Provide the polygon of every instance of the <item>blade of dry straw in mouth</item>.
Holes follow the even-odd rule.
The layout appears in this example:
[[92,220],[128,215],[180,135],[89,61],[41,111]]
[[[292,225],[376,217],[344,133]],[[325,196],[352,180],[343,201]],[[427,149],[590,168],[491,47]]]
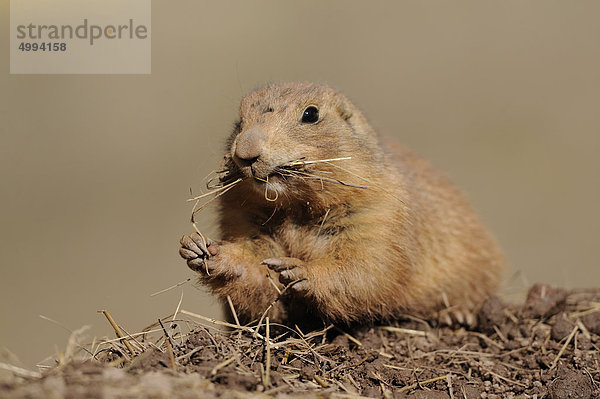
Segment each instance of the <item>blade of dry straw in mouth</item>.
[[400,198],[395,195],[388,190],[376,184],[371,180],[361,176],[347,169],[329,162],[325,162],[328,164],[334,167],[344,171],[362,180],[371,184],[375,187],[381,190],[392,197],[404,204],[404,201]]
[[[218,189],[216,189],[208,193],[203,194],[199,196],[188,200],[188,201],[196,201],[193,208],[192,213],[192,217],[191,219],[194,223],[194,215],[201,211],[213,201],[219,197],[223,195],[228,191],[234,187],[234,185],[238,183],[244,179],[240,178]],[[214,197],[210,199],[200,206],[198,207],[201,198],[211,195],[211,194],[215,194]]]
[[340,157],[338,158],[334,158],[318,160],[311,160],[307,161],[301,160],[293,161],[286,163],[281,166],[295,166],[311,164],[318,163],[331,162],[345,160],[349,160],[352,158],[350,157]]
[[286,173],[289,171],[285,171],[285,173],[279,173],[285,176],[296,177],[302,177],[307,178],[333,183],[337,183],[346,186],[356,188],[365,189],[369,189],[369,186],[364,186],[346,182],[338,179],[334,179],[309,173],[304,171],[294,171],[291,173]]
[[267,201],[272,202],[278,201],[277,200],[279,195],[277,191],[274,189],[273,190],[275,194],[274,198],[269,197],[268,194],[269,187],[273,186],[273,184],[269,182],[268,177],[268,175],[265,180],[259,177],[255,176],[254,177],[255,179],[262,182],[266,183],[264,197]]
[[[330,163],[332,162],[352,159],[352,157],[337,157],[339,158],[334,158],[315,160],[307,160],[309,161],[301,160],[294,161],[281,165],[284,167],[300,166],[304,165],[320,163],[324,163],[336,166]],[[366,189],[371,187],[349,183],[338,179],[333,179],[309,173],[302,171],[293,171],[297,173],[301,173],[303,177],[311,178],[333,183],[337,183],[346,186],[357,188]],[[352,174],[361,179],[370,183],[372,183],[371,181],[346,170],[345,168],[337,167]]]
[[224,190],[226,191],[227,190],[232,186],[236,184],[242,180],[242,178],[239,178],[234,181],[223,186],[218,188],[216,188],[208,192],[189,199],[188,198],[187,202],[197,201],[198,200],[209,196]]

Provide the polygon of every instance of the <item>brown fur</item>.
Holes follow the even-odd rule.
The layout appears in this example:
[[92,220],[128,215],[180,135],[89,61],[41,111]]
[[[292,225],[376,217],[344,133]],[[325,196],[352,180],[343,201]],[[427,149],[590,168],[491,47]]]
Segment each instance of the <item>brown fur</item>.
[[[244,322],[258,319],[278,295],[267,274],[281,287],[276,273],[260,262],[269,258],[285,259],[304,280],[300,289],[291,288],[270,312],[271,318],[283,322],[305,318],[307,314],[335,322],[358,323],[395,318],[404,313],[425,314],[442,309],[446,301],[452,306],[473,307],[497,288],[504,263],[500,250],[464,198],[443,175],[418,156],[396,143],[382,144],[359,110],[337,91],[321,85],[288,83],[267,86],[248,94],[241,102],[241,119],[229,140],[223,167],[246,178],[220,198],[220,219],[221,241],[211,244],[208,258],[209,276],[195,264],[203,282],[221,299],[231,298],[237,313]],[[302,169],[313,174],[348,183],[352,186],[317,179],[279,176],[273,170],[289,161],[330,159],[351,156],[349,160],[307,165]],[[302,112],[311,104],[319,109],[319,122],[314,124],[301,123]],[[237,151],[258,151],[259,156],[249,161],[236,160],[236,145],[247,146]],[[268,184],[252,177],[269,180]]]

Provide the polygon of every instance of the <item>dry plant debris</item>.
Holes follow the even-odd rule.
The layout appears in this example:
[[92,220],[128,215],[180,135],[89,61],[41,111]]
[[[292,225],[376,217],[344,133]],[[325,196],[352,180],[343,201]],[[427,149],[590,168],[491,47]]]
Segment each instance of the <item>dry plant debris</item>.
[[56,359],[54,365],[38,373],[0,363],[0,398],[64,397],[121,398],[249,398],[260,397],[357,398],[362,397],[405,398],[600,398],[600,290],[568,291],[535,284],[530,290],[526,302],[521,305],[505,305],[495,297],[487,301],[478,316],[478,325],[473,329],[434,327],[435,323],[409,318],[395,324],[344,331],[334,326],[311,332],[272,323],[266,318],[260,326],[242,326],[212,319],[181,309],[181,300],[174,314],[160,320],[140,333],[130,334],[113,321],[121,337],[80,346],[80,334],[71,340],[65,354]]

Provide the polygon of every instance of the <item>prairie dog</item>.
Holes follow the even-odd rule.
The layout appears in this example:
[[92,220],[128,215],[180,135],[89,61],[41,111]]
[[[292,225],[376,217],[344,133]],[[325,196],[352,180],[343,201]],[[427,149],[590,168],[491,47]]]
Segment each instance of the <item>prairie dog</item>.
[[[269,84],[248,94],[241,102],[240,119],[227,142],[223,165],[222,186],[231,183],[219,198],[220,241],[209,241],[196,232],[181,238],[180,254],[212,292],[224,301],[229,296],[240,319],[244,323],[260,319],[269,305],[274,304],[268,315],[273,320],[286,323],[320,320],[339,323],[367,323],[392,319],[406,313],[426,315],[448,308],[468,311],[477,305],[497,288],[505,262],[499,248],[461,193],[446,178],[426,161],[395,142],[383,143],[357,108],[341,93],[327,86],[304,83]],[[457,312],[458,321],[462,322],[461,312]]]

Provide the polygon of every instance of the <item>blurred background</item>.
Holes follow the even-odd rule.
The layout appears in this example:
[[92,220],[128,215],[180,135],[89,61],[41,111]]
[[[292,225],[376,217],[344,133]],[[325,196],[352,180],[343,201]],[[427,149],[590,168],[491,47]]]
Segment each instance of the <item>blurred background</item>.
[[[224,141],[237,115],[240,98],[251,89],[270,81],[316,81],[339,88],[360,107],[380,134],[394,136],[447,172],[466,193],[504,248],[512,266],[503,295],[524,292],[528,284],[538,281],[569,287],[600,286],[600,270],[597,249],[600,230],[600,23],[599,1],[471,1],[449,2],[393,1],[198,1],[152,2],[152,74],[147,76],[89,75],[9,75],[9,1],[1,0],[0,129],[0,346],[10,349],[28,368],[65,346],[69,333],[38,315],[51,318],[72,329],[91,324],[93,336],[113,335],[107,321],[95,311],[106,308],[131,333],[174,311],[183,290],[182,308],[216,318],[221,314],[215,300],[191,283],[152,298],[150,294],[194,276],[177,254],[180,235],[191,231],[189,189],[200,190],[204,177],[218,166]],[[214,216],[210,208],[203,212],[199,226],[214,237]]]

